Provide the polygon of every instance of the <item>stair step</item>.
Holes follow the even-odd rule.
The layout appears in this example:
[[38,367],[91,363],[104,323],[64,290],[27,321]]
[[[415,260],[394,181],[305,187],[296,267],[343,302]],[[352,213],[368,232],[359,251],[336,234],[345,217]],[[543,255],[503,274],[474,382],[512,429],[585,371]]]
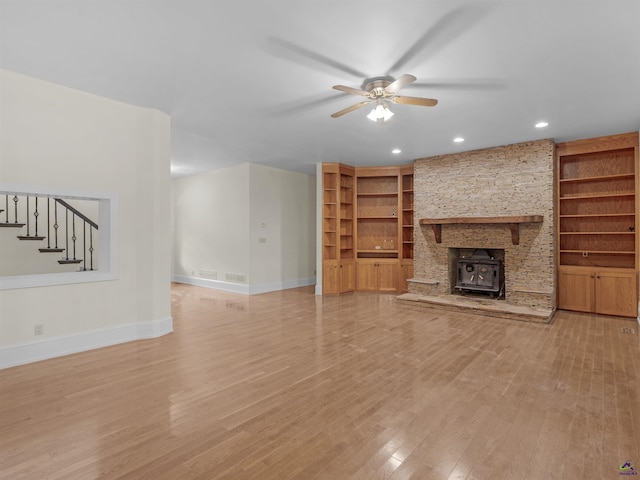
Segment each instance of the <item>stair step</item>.
[[18,239],[23,240],[35,240],[40,241],[38,240],[43,240],[47,237],[41,236],[17,236]]
[[63,260],[58,260],[58,263],[61,264],[75,264],[80,263],[83,261],[80,259],[67,259]]
[[9,227],[20,228],[25,226],[25,224],[23,223],[14,223],[4,222],[0,222],[0,227]]
[[43,253],[59,253],[64,251],[66,249],[60,248],[40,248],[39,251]]

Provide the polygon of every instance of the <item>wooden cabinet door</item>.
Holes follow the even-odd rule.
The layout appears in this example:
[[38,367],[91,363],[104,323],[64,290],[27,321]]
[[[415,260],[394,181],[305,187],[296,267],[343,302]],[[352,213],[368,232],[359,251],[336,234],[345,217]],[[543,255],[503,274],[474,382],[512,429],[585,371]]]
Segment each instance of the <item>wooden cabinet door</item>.
[[569,310],[587,312],[593,312],[595,307],[595,275],[593,271],[587,270],[567,268],[560,268],[558,274],[558,308]]
[[595,309],[596,313],[612,315],[635,317],[638,315],[636,277],[635,272],[604,271],[596,273],[596,292]]
[[337,261],[323,261],[322,279],[323,289],[323,294],[336,294],[340,293],[340,284],[339,271]]
[[355,264],[353,261],[347,262],[342,261],[340,265],[339,271],[340,281],[340,293],[344,293],[351,292],[355,290],[356,283],[355,279],[356,275],[355,268]]
[[358,260],[357,265],[357,291],[366,291],[395,292],[398,290],[399,276],[399,265],[397,261],[386,261],[377,259],[375,260]]
[[356,267],[357,269],[356,281],[357,283],[357,291],[377,291],[377,269],[376,262],[364,261],[358,260]]
[[378,262],[376,269],[377,290],[383,292],[396,292],[398,289],[399,267],[398,263],[394,261],[393,263],[382,262]]

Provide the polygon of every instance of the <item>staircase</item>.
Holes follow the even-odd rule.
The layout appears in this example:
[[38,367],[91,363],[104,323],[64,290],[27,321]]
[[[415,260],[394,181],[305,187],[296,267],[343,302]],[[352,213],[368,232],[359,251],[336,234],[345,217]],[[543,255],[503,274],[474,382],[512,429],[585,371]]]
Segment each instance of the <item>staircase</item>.
[[[13,229],[17,230],[16,238],[20,241],[33,242],[36,247],[33,254],[59,254],[56,261],[60,265],[79,264],[79,271],[92,271],[98,266],[94,264],[94,253],[96,249],[98,225],[86,215],[62,198],[24,195],[4,193],[4,206],[0,208],[0,230]],[[4,273],[0,267],[0,275]]]

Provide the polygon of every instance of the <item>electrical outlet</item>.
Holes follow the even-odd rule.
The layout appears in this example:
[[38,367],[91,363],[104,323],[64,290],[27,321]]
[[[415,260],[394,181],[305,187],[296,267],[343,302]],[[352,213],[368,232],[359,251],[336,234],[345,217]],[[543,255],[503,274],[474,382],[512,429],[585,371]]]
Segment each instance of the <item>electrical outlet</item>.
[[42,324],[35,324],[34,327],[34,335],[43,335],[44,331],[44,325]]

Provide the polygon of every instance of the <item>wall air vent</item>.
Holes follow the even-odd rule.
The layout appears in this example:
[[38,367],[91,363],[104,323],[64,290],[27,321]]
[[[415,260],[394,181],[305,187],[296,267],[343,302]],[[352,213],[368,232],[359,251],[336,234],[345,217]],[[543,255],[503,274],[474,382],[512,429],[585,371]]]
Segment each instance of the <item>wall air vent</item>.
[[199,277],[213,280],[217,280],[217,272],[215,271],[208,270],[204,269],[200,269],[199,273]]
[[226,273],[226,281],[236,283],[246,283],[246,277],[244,274],[240,274]]

